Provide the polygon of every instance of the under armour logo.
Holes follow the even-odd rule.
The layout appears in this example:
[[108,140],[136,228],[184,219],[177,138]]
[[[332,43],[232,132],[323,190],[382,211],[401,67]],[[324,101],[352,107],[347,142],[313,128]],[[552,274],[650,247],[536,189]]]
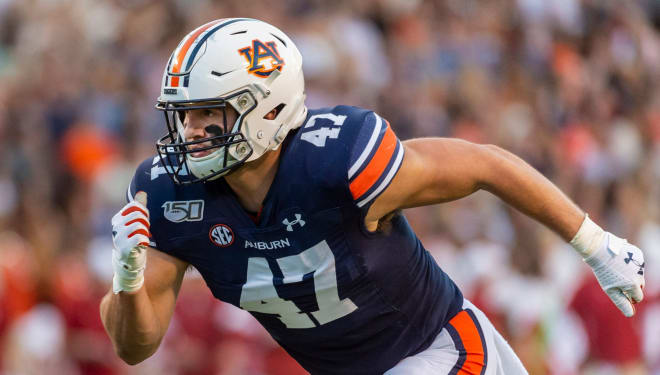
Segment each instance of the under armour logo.
[[624,259],[625,264],[629,264],[632,260],[633,264],[634,264],[639,267],[638,275],[643,275],[644,273],[643,268],[644,270],[645,262],[639,265],[639,262],[633,259],[633,253],[629,252],[627,253],[629,258]]
[[288,220],[290,219],[286,218],[281,222],[288,227],[285,229],[288,231],[293,231],[293,225],[299,224],[302,228],[305,224],[305,221],[301,219],[302,215],[300,214],[295,214],[295,219],[294,221],[290,221]]

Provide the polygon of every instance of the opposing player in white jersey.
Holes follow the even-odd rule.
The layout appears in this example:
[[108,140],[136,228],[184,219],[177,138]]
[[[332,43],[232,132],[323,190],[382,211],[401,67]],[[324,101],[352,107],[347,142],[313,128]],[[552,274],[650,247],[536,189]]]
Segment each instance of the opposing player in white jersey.
[[458,199],[484,188],[568,240],[591,267],[606,293],[626,317],[634,314],[633,304],[643,299],[644,259],[641,250],[599,227],[549,181],[518,157],[497,147],[444,138],[426,138],[400,142],[387,121],[372,111],[346,106],[309,110],[305,107],[301,56],[291,39],[275,27],[255,19],[223,19],[204,24],[183,38],[166,65],[157,108],[165,113],[168,133],[157,142],[158,155],[141,163],[128,190],[128,203],[112,220],[115,249],[112,258],[115,273],[112,290],[101,301],[102,320],[119,356],[128,363],[139,363],[156,351],[167,329],[186,267],[192,265],[201,273],[215,297],[249,311],[302,366],[314,374],[526,374],[518,358],[481,311],[464,298],[458,288],[427,253],[399,210]]

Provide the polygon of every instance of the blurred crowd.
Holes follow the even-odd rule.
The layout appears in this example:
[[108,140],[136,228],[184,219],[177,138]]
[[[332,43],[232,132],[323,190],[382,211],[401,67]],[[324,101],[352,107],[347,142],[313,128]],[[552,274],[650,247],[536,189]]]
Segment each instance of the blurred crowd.
[[159,351],[144,363],[130,368],[117,358],[99,320],[98,303],[111,284],[110,218],[125,202],[125,190],[138,163],[156,152],[154,141],[166,131],[162,115],[153,109],[167,58],[181,38],[196,26],[220,17],[255,17],[276,25],[293,38],[303,54],[308,107],[348,104],[372,108],[389,120],[399,137],[444,136],[496,144],[516,153],[553,181],[598,223],[641,247],[646,253],[646,297],[633,319],[625,319],[611,304],[579,257],[556,235],[482,191],[460,201],[407,211],[408,218],[427,248],[472,301],[483,309],[516,350],[531,374],[660,374],[660,2],[656,0],[352,0],[252,0],[0,0],[0,374],[304,374],[247,313],[214,300],[197,273],[187,274],[170,328]]

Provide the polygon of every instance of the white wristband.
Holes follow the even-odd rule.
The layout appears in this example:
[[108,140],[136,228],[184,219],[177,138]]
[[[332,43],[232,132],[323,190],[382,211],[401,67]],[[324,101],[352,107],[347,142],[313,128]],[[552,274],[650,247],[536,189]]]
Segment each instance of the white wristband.
[[592,255],[595,251],[599,249],[600,244],[602,244],[607,233],[599,226],[591,220],[587,213],[578,231],[570,242],[570,243],[577,252],[581,254],[584,259]]
[[138,268],[133,270],[126,268],[124,264],[118,260],[114,250],[112,260],[114,270],[113,281],[113,292],[116,294],[122,291],[130,292],[134,292],[140,289],[144,282],[144,266]]
[[141,288],[144,282],[144,278],[141,274],[137,279],[125,279],[115,274],[113,277],[113,293],[116,294],[123,291],[128,292],[135,292]]

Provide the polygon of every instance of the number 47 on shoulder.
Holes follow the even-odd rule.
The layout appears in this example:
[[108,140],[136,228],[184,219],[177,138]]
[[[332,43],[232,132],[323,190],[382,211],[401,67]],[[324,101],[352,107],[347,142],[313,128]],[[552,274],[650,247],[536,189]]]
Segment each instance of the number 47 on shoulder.
[[[327,139],[329,138],[334,139],[338,138],[341,128],[347,116],[343,115],[337,115],[330,113],[326,113],[324,114],[319,114],[311,116],[303,127],[303,132],[301,135],[301,139],[311,143],[318,147],[324,147]],[[327,120],[332,122],[332,127],[323,126],[313,130],[306,130],[314,127],[319,119]]]

